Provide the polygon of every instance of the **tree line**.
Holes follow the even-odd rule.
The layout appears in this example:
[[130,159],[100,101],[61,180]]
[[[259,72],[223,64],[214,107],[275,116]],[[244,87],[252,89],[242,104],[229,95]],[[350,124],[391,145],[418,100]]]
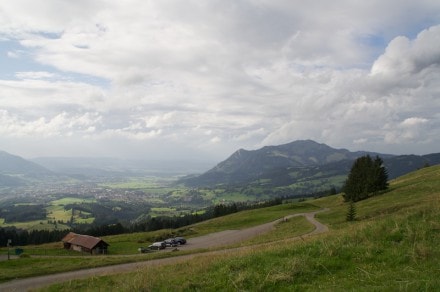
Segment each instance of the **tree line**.
[[51,230],[53,231],[45,230],[33,230],[29,231],[12,227],[8,227],[6,228],[0,228],[0,246],[6,246],[8,241],[11,240],[12,246],[37,245],[45,243],[61,241],[61,240],[70,230]]

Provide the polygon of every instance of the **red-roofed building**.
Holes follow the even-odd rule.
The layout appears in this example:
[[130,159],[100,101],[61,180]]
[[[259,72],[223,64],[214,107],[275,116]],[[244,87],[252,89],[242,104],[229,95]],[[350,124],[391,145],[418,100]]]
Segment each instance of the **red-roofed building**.
[[82,235],[71,232],[70,231],[62,240],[65,249],[69,249],[81,252],[86,252],[92,254],[106,254],[108,246],[110,246],[106,242],[99,238],[91,236],[86,235]]

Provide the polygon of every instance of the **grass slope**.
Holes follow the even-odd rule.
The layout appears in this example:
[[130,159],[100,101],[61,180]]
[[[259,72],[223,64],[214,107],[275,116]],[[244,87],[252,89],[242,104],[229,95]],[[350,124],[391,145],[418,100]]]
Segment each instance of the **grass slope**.
[[319,214],[318,218],[332,229],[329,233],[297,241],[286,240],[262,246],[252,247],[225,255],[213,256],[200,256],[188,262],[168,266],[144,268],[132,273],[92,278],[54,285],[44,290],[51,291],[166,291],[170,290],[183,291],[301,291],[305,290],[344,291],[436,291],[440,285],[440,251],[438,247],[440,239],[440,171],[440,165],[420,170],[391,182],[391,188],[389,192],[356,204],[358,221],[349,223],[345,221],[346,206],[338,195],[313,201],[316,206],[332,208],[330,212]]

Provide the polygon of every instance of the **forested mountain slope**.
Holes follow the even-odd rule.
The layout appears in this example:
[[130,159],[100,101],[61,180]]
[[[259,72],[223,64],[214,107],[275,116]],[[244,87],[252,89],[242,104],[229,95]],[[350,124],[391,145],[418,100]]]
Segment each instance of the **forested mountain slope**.
[[267,185],[276,186],[286,186],[300,181],[305,183],[325,178],[330,179],[334,177],[347,175],[354,160],[362,155],[379,156],[383,159],[390,178],[394,178],[427,165],[432,165],[440,163],[440,154],[431,154],[422,156],[414,155],[402,155],[398,156],[365,151],[351,152],[345,149],[335,149],[325,144],[321,144],[311,140],[301,140],[278,146],[267,146],[260,149],[251,151],[240,149],[210,170],[198,176],[183,178],[181,182],[191,187],[201,186],[232,185],[248,184],[261,180]]

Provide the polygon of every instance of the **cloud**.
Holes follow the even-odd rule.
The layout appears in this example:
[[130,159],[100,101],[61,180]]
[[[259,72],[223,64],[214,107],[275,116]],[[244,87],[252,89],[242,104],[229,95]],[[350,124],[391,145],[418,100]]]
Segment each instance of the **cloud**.
[[417,141],[423,141],[425,148],[434,150],[439,141],[439,91],[440,27],[438,23],[440,4],[434,1],[405,2],[397,1],[369,1],[364,3],[317,1],[310,2],[274,1],[133,1],[116,2],[104,1],[48,2],[43,5],[32,1],[17,0],[0,4],[0,40],[18,42],[19,48],[5,48],[5,57],[15,66],[10,78],[0,77],[0,108],[4,124],[0,129],[4,139],[29,136],[38,133],[65,141],[67,136],[78,139],[76,145],[101,142],[119,156],[124,143],[150,149],[166,144],[209,152],[215,157],[224,157],[237,148],[255,148],[270,144],[286,143],[296,139],[314,139],[337,147],[398,152],[398,143],[406,143],[418,152]]
[[401,36],[394,38],[387,47],[385,53],[379,57],[377,61],[373,65],[371,71],[371,75],[393,75],[397,76],[402,75],[414,74],[426,69],[438,69],[440,62],[440,51],[435,44],[440,44],[440,25],[434,26],[420,32],[415,40],[410,41],[407,37]]
[[[307,137],[338,146],[351,148],[366,147],[388,151],[386,145],[429,143],[438,140],[439,129],[436,111],[440,108],[440,102],[437,97],[439,92],[438,86],[440,69],[437,63],[437,56],[440,51],[438,46],[432,46],[433,43],[440,43],[437,39],[438,25],[420,33],[415,40],[407,42],[412,43],[410,51],[393,48],[403,37],[397,37],[391,41],[385,52],[372,66],[372,74],[366,70],[337,70],[317,69],[299,74],[292,74],[286,69],[272,76],[280,76],[277,84],[273,78],[269,83],[280,85],[286,79],[284,87],[298,94],[292,103],[291,116],[280,120],[279,127],[266,137],[262,144],[274,144]],[[379,64],[384,66],[384,56],[393,56],[399,66],[386,65],[395,72],[379,73],[375,71]],[[424,47],[429,47],[429,54],[420,53]],[[391,52],[399,52],[398,57]],[[281,108],[275,111],[282,113]]]
[[53,78],[55,75],[53,73],[41,71],[36,71],[38,72],[16,72],[15,75],[18,79],[44,79]]
[[8,57],[11,58],[19,58],[20,56],[20,54],[16,52],[8,51],[7,54]]
[[104,90],[96,86],[81,82],[74,82],[66,80],[59,80],[54,74],[47,72],[17,72],[15,76],[21,80],[0,80],[0,108],[16,112],[20,112],[21,116],[52,115],[64,110],[67,111],[80,109],[91,110],[89,109],[97,110],[102,109],[106,94]]
[[408,118],[404,120],[401,124],[402,126],[409,127],[420,125],[427,123],[428,121],[427,119],[423,118],[411,117],[413,118]]
[[101,117],[96,113],[87,113],[80,115],[74,115],[63,112],[48,119],[41,117],[34,120],[24,120],[17,116],[12,114],[5,110],[0,110],[0,132],[2,135],[16,137],[32,137],[41,138],[65,136],[71,136],[75,134],[83,132],[89,133],[101,122]]
[[417,141],[422,143],[427,142],[431,140],[430,136],[428,132],[429,127],[425,127],[424,125],[429,125],[430,121],[428,119],[415,117],[411,117],[406,119],[399,124],[395,125],[388,125],[388,127],[395,127],[390,129],[385,135],[385,142],[392,144],[404,143]]

